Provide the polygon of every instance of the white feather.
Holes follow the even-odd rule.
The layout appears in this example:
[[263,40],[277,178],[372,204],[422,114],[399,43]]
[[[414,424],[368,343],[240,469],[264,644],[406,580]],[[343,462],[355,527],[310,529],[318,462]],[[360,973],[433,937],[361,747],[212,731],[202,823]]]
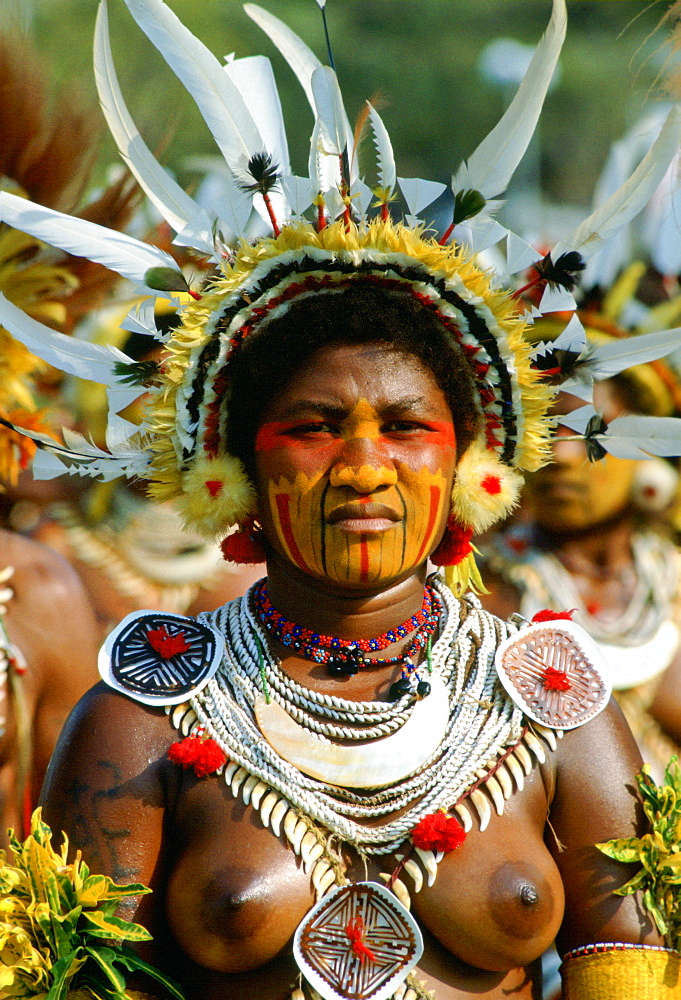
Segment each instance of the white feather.
[[154,304],[153,300],[146,299],[141,302],[136,303],[134,307],[130,310],[120,325],[121,329],[131,332],[146,335],[163,342],[165,338],[161,333],[156,326]]
[[106,0],[101,0],[95,28],[94,61],[95,79],[102,109],[122,157],[148,197],[171,227],[178,233],[186,231],[189,226],[196,237],[196,241],[189,244],[199,250],[212,252],[211,221],[206,213],[167,173],[154,157],[144,142],[127,109],[117,78],[110,46]]
[[[614,456],[627,459],[642,460],[654,455],[668,457],[681,455],[681,418],[629,415],[616,418],[609,423],[605,433],[592,435],[604,449]],[[586,406],[560,417],[560,423],[581,435],[585,433],[589,420],[597,414],[592,406]]]
[[[302,86],[313,113],[317,115],[315,98],[312,83],[312,78],[315,71],[323,66],[321,62],[308,46],[289,27],[268,11],[253,3],[246,3],[243,8],[248,15],[264,31],[286,60]],[[346,115],[344,114],[343,125],[345,136],[345,145],[350,152],[352,145],[353,133]],[[350,157],[350,179],[351,185],[357,178],[357,166],[355,157]]]
[[681,347],[681,328],[674,328],[669,330],[659,331],[643,335],[629,337],[592,348],[587,358],[575,375],[562,384],[561,388],[583,398],[590,398],[584,392],[593,382],[607,379],[628,368],[664,357]]
[[255,3],[246,3],[243,8],[247,15],[264,31],[286,60],[303,88],[310,106],[314,113],[315,103],[312,88],[312,75],[315,69],[322,66],[321,62],[308,46],[300,39],[298,35],[277,17]]
[[292,213],[294,217],[301,217],[311,204],[315,193],[313,190],[310,179],[291,175],[283,179],[282,184]]
[[396,169],[394,155],[390,138],[386,128],[379,114],[371,102],[367,101],[369,112],[369,118],[372,127],[377,156],[378,182],[380,187],[393,190],[396,183]]
[[223,69],[237,87],[256,124],[265,148],[276,164],[280,175],[287,176],[291,173],[287,139],[280,100],[271,66],[270,60],[263,55],[229,60]]
[[178,271],[178,266],[171,256],[159,249],[134,238],[88,221],[76,218],[30,202],[7,192],[0,192],[0,220],[21,231],[29,234],[69,253],[88,258],[107,267],[134,282],[148,294],[158,294],[144,283],[144,276],[150,268],[162,267]]
[[681,141],[681,108],[672,108],[658,137],[632,175],[568,237],[560,242],[551,253],[555,261],[563,252],[578,250],[583,257],[588,259],[612,236],[632,219],[643,208],[662,179]]
[[131,359],[113,346],[95,344],[58,333],[28,316],[0,293],[0,324],[34,354],[65,373],[112,387],[116,386],[118,381],[113,368],[117,362],[131,363]]
[[320,122],[316,119],[311,139],[308,169],[311,183],[315,193],[320,192],[324,194],[330,191],[337,190],[341,182],[340,160],[337,156],[327,155],[324,149]]
[[480,144],[466,163],[462,164],[454,177],[453,188],[455,192],[472,188],[481,192],[485,198],[495,197],[505,191],[516,168],[527,148],[534,132],[542,107],[544,99],[552,78],[565,35],[567,19],[565,0],[553,0],[552,16],[546,31],[539,43],[523,80],[511,104],[497,125]]
[[506,272],[510,275],[526,269],[541,259],[544,256],[532,246],[520,237],[510,231],[507,236],[506,247]]
[[411,215],[418,217],[424,209],[437,199],[446,189],[446,185],[441,183],[417,178],[405,178],[397,177],[398,183]]
[[159,51],[194,99],[226,161],[236,176],[240,176],[252,155],[264,151],[262,139],[253,119],[239,91],[210,50],[186,28],[162,0],[125,0],[127,6],[138,25]]
[[330,67],[322,66],[314,71],[312,77],[312,86],[315,102],[316,116],[319,123],[321,139],[325,153],[339,156],[347,151],[346,142],[346,132],[343,120],[345,116],[342,99],[335,72]]
[[109,481],[123,475],[131,477],[144,475],[148,464],[148,457],[138,449],[127,450],[120,448],[114,453],[100,449],[89,440],[67,428],[62,428],[65,446],[45,434],[16,426],[16,431],[36,442],[41,449],[51,454],[53,458],[38,458],[41,452],[36,455],[33,464],[34,477],[49,479],[65,473],[94,477]]

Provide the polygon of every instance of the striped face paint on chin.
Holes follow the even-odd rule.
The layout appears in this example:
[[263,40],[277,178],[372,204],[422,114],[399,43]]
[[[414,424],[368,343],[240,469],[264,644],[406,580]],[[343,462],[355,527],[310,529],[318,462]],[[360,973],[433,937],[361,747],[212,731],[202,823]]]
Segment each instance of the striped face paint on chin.
[[[292,563],[307,574],[339,583],[357,585],[389,582],[418,567],[432,550],[448,511],[449,501],[446,477],[440,471],[432,472],[425,466],[417,473],[404,462],[395,461],[390,469],[378,469],[368,466],[338,471],[334,478],[320,472],[310,477],[301,471],[292,479],[281,477],[266,484],[270,518],[281,547]],[[360,479],[370,486],[372,477],[381,488],[372,493],[359,493],[350,486],[350,481]],[[346,481],[349,485],[332,485],[331,479]]]

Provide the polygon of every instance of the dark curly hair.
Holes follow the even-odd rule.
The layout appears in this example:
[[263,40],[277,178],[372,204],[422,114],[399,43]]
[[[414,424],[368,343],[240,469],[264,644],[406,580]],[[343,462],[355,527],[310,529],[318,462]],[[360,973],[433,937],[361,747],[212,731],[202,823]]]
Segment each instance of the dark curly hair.
[[228,450],[242,459],[250,476],[254,471],[254,442],[264,409],[285,387],[316,351],[327,345],[377,343],[399,352],[417,357],[432,373],[451,409],[455,428],[458,454],[462,454],[474,438],[480,419],[476,409],[473,377],[462,351],[436,315],[419,303],[409,291],[395,292],[358,279],[338,291],[315,294],[295,300],[284,314],[267,321],[244,341],[230,361],[230,389],[226,404],[228,408]]

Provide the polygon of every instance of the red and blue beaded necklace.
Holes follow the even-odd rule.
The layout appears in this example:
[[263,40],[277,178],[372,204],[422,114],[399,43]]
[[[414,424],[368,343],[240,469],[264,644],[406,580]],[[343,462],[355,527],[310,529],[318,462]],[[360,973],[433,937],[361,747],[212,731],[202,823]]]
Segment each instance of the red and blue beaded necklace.
[[[356,674],[362,668],[375,668],[403,664],[401,678],[391,686],[390,697],[396,699],[409,692],[416,681],[416,693],[422,697],[429,693],[430,685],[418,676],[413,659],[416,653],[425,648],[429,650],[432,637],[437,628],[442,610],[440,598],[430,585],[426,585],[421,609],[400,625],[376,637],[366,639],[346,640],[312,631],[289,620],[271,604],[267,591],[265,579],[253,591],[253,608],[261,624],[270,636],[303,658],[325,665],[331,676],[338,677]],[[415,632],[415,637],[402,654],[388,658],[368,658],[366,654],[382,650]]]

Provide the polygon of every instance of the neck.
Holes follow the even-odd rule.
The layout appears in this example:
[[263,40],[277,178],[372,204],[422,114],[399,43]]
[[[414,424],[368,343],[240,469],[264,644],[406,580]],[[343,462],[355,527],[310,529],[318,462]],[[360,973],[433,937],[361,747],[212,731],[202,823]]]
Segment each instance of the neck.
[[406,620],[421,609],[426,575],[426,563],[404,579],[365,589],[350,590],[331,582],[308,576],[274,554],[268,560],[267,588],[271,602],[284,616],[307,628],[344,639],[368,638],[382,633]]
[[536,540],[539,547],[554,554],[557,558],[570,562],[581,563],[586,568],[591,567],[600,572],[615,571],[632,563],[631,539],[634,533],[634,527],[631,515],[627,512],[604,522],[576,531],[560,532],[540,526],[536,527]]

